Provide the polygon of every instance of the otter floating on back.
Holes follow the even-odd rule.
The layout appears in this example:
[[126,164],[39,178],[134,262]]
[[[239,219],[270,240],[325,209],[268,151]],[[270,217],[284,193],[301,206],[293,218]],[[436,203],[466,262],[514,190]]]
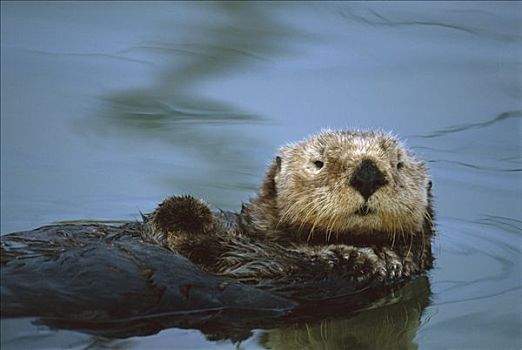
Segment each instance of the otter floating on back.
[[316,282],[332,274],[354,281],[359,287],[394,283],[432,267],[431,239],[433,234],[431,194],[431,183],[424,163],[418,160],[394,137],[388,133],[369,131],[324,131],[303,141],[282,147],[270,166],[257,196],[244,205],[239,214],[213,213],[205,203],[190,196],[172,197],[165,200],[151,215],[144,227],[143,239],[158,243],[187,257],[207,271],[256,285],[279,289],[289,284]]
[[272,327],[276,324],[310,318],[307,308],[310,304],[316,317],[323,309],[330,318],[338,309],[345,317],[347,310],[356,311],[401,286],[413,276],[424,272],[432,266],[431,240],[433,235],[431,199],[431,183],[424,164],[413,156],[395,137],[383,132],[325,131],[299,143],[284,146],[273,160],[257,196],[243,206],[240,213],[214,212],[202,201],[189,196],[168,197],[143,223],[129,223],[119,227],[97,224],[47,226],[31,231],[1,236],[1,317],[38,316],[45,323],[63,328],[71,328],[110,337],[122,337],[153,333],[168,327],[197,328],[208,334],[222,333],[223,337],[238,339],[247,335],[251,329]]

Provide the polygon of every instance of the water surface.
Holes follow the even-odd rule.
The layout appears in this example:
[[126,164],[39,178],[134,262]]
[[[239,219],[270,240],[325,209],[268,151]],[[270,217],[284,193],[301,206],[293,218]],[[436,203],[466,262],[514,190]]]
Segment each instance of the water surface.
[[[325,128],[379,128],[393,131],[429,164],[433,178],[438,231],[435,243],[436,266],[416,300],[421,307],[398,303],[361,313],[357,317],[322,319],[281,329],[258,330],[240,344],[241,348],[344,348],[366,342],[369,334],[381,331],[372,345],[407,348],[489,348],[518,349],[522,347],[521,241],[522,213],[521,141],[522,95],[522,5],[516,2],[396,3],[279,3],[1,2],[1,27],[1,230],[2,234],[64,220],[134,220],[170,194],[188,193],[204,198],[215,207],[235,210],[253,194],[278,146]],[[117,340],[101,339],[77,332],[50,329],[29,319],[2,319],[2,349],[29,348],[234,348],[233,342],[210,342],[197,330],[167,329],[155,335]]]

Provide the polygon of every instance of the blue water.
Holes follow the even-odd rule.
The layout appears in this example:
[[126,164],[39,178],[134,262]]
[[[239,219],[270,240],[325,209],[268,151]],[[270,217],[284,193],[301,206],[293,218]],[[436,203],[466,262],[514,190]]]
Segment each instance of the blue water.
[[[189,193],[205,199],[215,207],[235,210],[254,193],[274,152],[282,144],[300,139],[323,128],[379,128],[393,131],[428,163],[433,178],[438,231],[435,242],[436,266],[430,274],[431,301],[416,321],[403,327],[405,339],[398,340],[385,333],[382,337],[390,348],[479,348],[518,349],[522,347],[522,236],[522,161],[522,3],[516,2],[221,3],[147,2],[1,2],[1,234],[66,220],[134,220],[170,194]],[[122,339],[100,339],[83,333],[45,328],[28,319],[2,319],[2,349],[51,348],[235,348],[231,341],[210,342],[197,330],[167,329],[155,335]],[[323,320],[286,329],[258,330],[240,344],[240,348],[343,348],[345,334],[357,324],[362,325],[356,338],[381,330],[382,314],[387,312],[396,332],[404,318],[395,310],[385,308],[360,314],[357,319]],[[322,327],[326,330],[319,339],[312,335]]]

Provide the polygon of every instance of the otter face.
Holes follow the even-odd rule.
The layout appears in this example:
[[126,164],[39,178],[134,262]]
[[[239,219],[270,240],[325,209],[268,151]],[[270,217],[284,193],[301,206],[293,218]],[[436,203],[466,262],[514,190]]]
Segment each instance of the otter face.
[[385,232],[394,235],[413,234],[421,230],[425,219],[429,220],[428,207],[429,176],[423,163],[413,157],[396,138],[389,134],[381,132],[337,131],[325,131],[299,143],[286,146],[281,149],[277,163],[279,168],[274,177],[277,205],[279,212],[279,224],[291,225],[300,229],[305,228],[311,232],[322,231],[328,234]]

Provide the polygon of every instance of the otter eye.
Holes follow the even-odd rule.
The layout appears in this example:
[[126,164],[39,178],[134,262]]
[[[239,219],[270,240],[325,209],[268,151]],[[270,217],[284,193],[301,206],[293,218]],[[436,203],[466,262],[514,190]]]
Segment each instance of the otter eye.
[[319,169],[321,169],[324,165],[325,164],[321,161],[319,160],[315,160],[317,161],[314,161],[314,165]]
[[398,162],[396,167],[398,168],[396,169],[402,169],[404,167],[404,163],[402,162]]

